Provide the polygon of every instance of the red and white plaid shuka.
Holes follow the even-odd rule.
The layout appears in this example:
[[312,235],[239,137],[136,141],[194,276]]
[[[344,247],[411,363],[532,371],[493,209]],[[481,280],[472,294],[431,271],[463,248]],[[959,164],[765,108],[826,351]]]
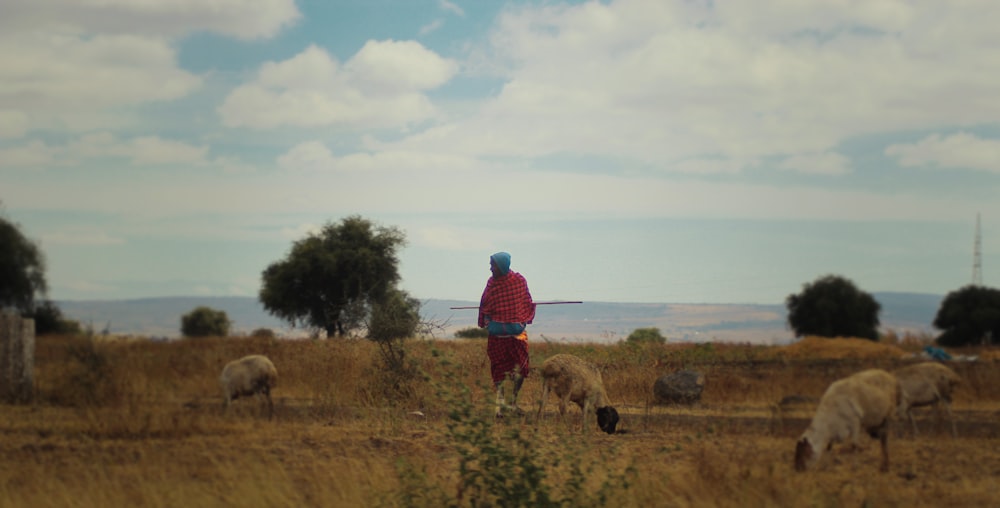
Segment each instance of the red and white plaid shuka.
[[535,307],[525,278],[517,272],[511,271],[501,277],[492,277],[488,280],[481,298],[479,311],[478,322],[479,327],[485,327],[488,321],[494,321],[508,323],[518,323],[531,324],[535,315]]
[[[509,271],[506,275],[489,278],[481,298],[478,319],[479,327],[485,327],[489,321],[530,324],[535,316],[535,307],[525,278],[517,272]],[[526,331],[516,336],[500,336],[490,335],[488,339],[487,353],[490,360],[492,380],[498,384],[517,369],[522,377],[527,377],[530,370]]]
[[517,373],[522,377],[527,378],[530,371],[527,337],[526,331],[518,336],[489,336],[487,343],[487,352],[490,362],[492,380],[494,384],[500,383],[510,375]]

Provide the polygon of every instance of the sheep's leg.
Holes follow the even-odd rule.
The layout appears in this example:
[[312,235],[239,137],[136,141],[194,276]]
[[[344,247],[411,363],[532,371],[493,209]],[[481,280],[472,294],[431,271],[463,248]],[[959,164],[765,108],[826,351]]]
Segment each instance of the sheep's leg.
[[566,396],[560,397],[559,402],[559,406],[560,424],[563,425],[565,424],[565,414],[567,406],[567,402],[568,394]]
[[270,387],[265,386],[263,390],[263,394],[265,395],[268,405],[269,413],[269,419],[273,419],[274,415],[274,408],[272,399],[270,393]]
[[947,414],[951,425],[952,432],[953,438],[957,438],[957,430],[952,411],[951,411],[950,407],[950,403],[945,399],[941,399],[940,403],[944,405]]
[[581,433],[585,433],[587,429],[587,419],[590,414],[595,412],[595,411],[589,397],[587,397],[584,402],[583,406],[581,407],[582,411],[582,418]]
[[495,407],[496,411],[495,414],[496,418],[502,418],[503,416],[502,410],[504,404],[503,381],[496,383],[496,394]]
[[512,408],[515,413],[519,415],[524,413],[519,407],[517,403],[518,394],[522,386],[524,381],[524,377],[519,374],[519,372],[515,372],[513,375],[513,383],[512,404]]
[[882,460],[880,468],[880,472],[889,472],[889,466],[888,437],[888,420],[882,424],[879,430],[878,435],[881,444]]
[[549,383],[547,380],[543,380],[543,383],[541,397],[539,404],[539,407],[536,419],[536,421],[541,421],[543,411],[550,389]]
[[918,435],[918,432],[914,417],[911,409],[907,409],[907,415],[911,423],[913,431],[913,436],[915,439]]

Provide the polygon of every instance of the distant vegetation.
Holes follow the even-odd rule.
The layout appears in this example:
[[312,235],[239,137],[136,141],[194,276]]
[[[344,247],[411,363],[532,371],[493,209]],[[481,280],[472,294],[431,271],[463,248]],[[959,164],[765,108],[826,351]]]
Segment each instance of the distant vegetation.
[[327,338],[344,337],[363,329],[370,318],[371,308],[393,298],[400,280],[397,251],[405,242],[405,234],[397,228],[379,226],[359,216],[351,216],[337,223],[327,223],[320,232],[294,242],[288,256],[267,266],[263,273],[259,299],[267,311],[293,325],[299,324],[325,331]]
[[626,341],[630,343],[647,343],[662,344],[667,342],[667,338],[663,336],[659,328],[655,327],[649,327],[647,328],[639,328],[635,330],[627,337]]
[[468,327],[456,331],[454,334],[456,338],[479,338],[483,339],[488,338],[488,331],[486,328],[472,327]]
[[204,306],[200,306],[181,317],[181,332],[184,337],[207,337],[211,336],[220,337],[228,336],[231,325],[228,315],[223,311]]
[[788,324],[794,330],[796,337],[811,335],[827,337],[862,337],[873,341],[878,339],[879,313],[882,307],[870,294],[860,290],[849,279],[834,275],[827,275],[805,285],[801,293],[789,295],[786,300],[788,311]]

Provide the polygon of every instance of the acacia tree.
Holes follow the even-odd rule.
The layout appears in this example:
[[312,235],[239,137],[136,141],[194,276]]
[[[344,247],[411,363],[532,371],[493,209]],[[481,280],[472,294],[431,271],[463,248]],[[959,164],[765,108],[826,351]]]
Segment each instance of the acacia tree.
[[944,332],[937,338],[937,343],[944,346],[956,346],[1000,343],[1000,290],[976,285],[969,285],[948,294],[943,301],[934,320],[933,325]]
[[10,222],[0,215],[0,308],[12,307],[24,314],[29,314],[34,310],[36,295],[44,295],[48,289],[44,274],[45,268],[44,257],[38,246],[25,237],[17,224]]
[[328,337],[341,336],[363,326],[372,304],[382,301],[399,281],[397,249],[406,243],[404,234],[396,228],[378,226],[359,216],[351,216],[338,223],[327,223],[318,234],[312,234],[295,242],[286,258],[270,265],[263,271],[259,299],[267,311],[293,325],[300,324],[324,329]]
[[879,313],[882,307],[870,294],[859,290],[850,279],[834,275],[826,275],[811,283],[804,285],[801,293],[789,295],[786,299],[786,306],[788,310],[788,324],[794,331],[796,337],[811,335],[826,337],[859,337],[874,340],[878,339]]

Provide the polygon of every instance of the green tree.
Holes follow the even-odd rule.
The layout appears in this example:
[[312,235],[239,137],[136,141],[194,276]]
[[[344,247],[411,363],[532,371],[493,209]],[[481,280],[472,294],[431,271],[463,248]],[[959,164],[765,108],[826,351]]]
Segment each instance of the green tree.
[[789,312],[788,323],[795,333],[796,337],[811,335],[826,337],[856,337],[878,340],[879,313],[882,307],[870,294],[859,290],[850,279],[834,275],[826,275],[809,284],[805,284],[801,293],[789,295],[786,299],[786,306]]
[[386,293],[381,300],[373,304],[368,325],[368,337],[377,342],[389,342],[414,336],[420,323],[420,301],[412,297],[405,291],[394,288]]
[[44,256],[38,246],[23,235],[18,224],[11,222],[0,215],[0,308],[14,308],[26,315],[30,314],[34,308],[36,296],[45,294],[47,290]]
[[327,223],[320,232],[295,242],[287,258],[269,265],[262,273],[262,286],[258,297],[267,311],[293,325],[301,324],[325,330],[328,337],[341,336],[364,325],[372,305],[383,300],[399,281],[397,249],[405,244],[405,234],[393,227],[380,227],[359,216],[350,216],[338,224]]
[[956,346],[1000,343],[1000,290],[976,285],[969,285],[948,294],[943,301],[933,322],[933,326],[944,331],[937,339],[937,343],[944,346]]
[[200,337],[215,336],[224,337],[228,335],[230,329],[231,323],[226,312],[214,309],[204,306],[199,306],[187,314],[183,315],[181,319],[181,331],[183,336],[188,337]]
[[654,343],[663,344],[667,342],[667,339],[662,334],[659,328],[655,327],[650,327],[648,328],[640,328],[636,329],[627,337],[626,342],[631,343]]
[[35,326],[35,332],[37,335],[56,334],[77,334],[81,333],[81,327],[78,321],[66,319],[61,310],[56,303],[50,300],[44,300],[33,309],[29,316],[34,320]]

